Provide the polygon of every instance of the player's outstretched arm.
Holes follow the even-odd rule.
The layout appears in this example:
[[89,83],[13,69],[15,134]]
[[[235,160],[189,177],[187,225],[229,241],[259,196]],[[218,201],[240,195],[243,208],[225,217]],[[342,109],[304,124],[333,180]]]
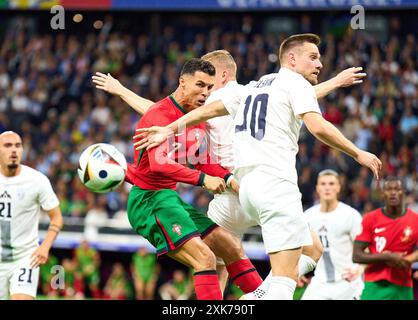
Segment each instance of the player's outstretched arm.
[[228,115],[229,113],[220,99],[204,106],[197,108],[186,114],[174,122],[164,127],[155,126],[148,128],[141,128],[136,130],[138,134],[133,137],[134,140],[141,139],[134,143],[135,149],[138,150],[146,148],[150,149],[157,146],[166,141],[169,136],[182,131],[186,128],[206,121],[212,118]]
[[95,84],[97,89],[103,90],[109,93],[120,97],[130,106],[137,112],[141,115],[146,112],[149,107],[155,103],[136,94],[132,91],[122,85],[118,80],[114,78],[108,73],[107,75],[99,72],[96,73],[92,78],[93,83]]
[[44,240],[38,248],[34,252],[31,256],[31,267],[35,268],[42,264],[46,263],[48,259],[50,249],[58,234],[63,226],[63,220],[61,211],[58,205],[58,207],[52,209],[47,212],[50,219],[50,224],[46,235]]
[[343,87],[347,87],[355,84],[359,84],[363,82],[363,78],[368,74],[361,72],[363,68],[361,67],[352,67],[344,70],[329,80],[323,82],[314,86],[315,92],[318,99],[324,97],[330,93],[334,90]]
[[310,132],[319,140],[328,145],[349,155],[359,163],[364,166],[368,167],[373,173],[376,179],[379,179],[379,175],[382,165],[381,161],[373,154],[362,150],[357,147],[350,141],[332,124],[323,118],[321,114],[314,112],[308,112],[302,115],[302,119]]

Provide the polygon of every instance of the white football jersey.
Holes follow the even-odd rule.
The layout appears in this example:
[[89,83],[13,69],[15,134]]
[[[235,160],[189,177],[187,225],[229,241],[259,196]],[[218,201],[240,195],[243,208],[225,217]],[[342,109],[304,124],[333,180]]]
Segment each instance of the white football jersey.
[[[210,152],[213,160],[221,165],[225,168],[231,171],[234,167],[234,154],[233,143],[234,127],[232,115],[227,115],[210,119],[206,122],[207,133],[210,139]],[[235,81],[229,81],[224,87],[212,92],[206,102],[206,105],[221,99],[229,100],[236,96],[241,91],[244,86],[239,84]]]
[[315,276],[322,282],[333,282],[342,280],[342,275],[346,269],[356,266],[352,261],[353,243],[356,236],[360,231],[362,218],[358,211],[345,203],[339,202],[335,210],[330,212],[321,212],[319,204],[312,207],[305,211],[305,217],[311,229],[316,232],[320,239],[324,249],[324,253],[317,264],[315,271]]
[[286,68],[281,68],[279,72],[265,75],[256,82],[252,82],[244,87],[237,95],[231,98],[221,97],[225,107],[234,118],[235,133],[233,142],[235,153],[235,172],[239,178],[256,167],[265,166],[271,174],[297,184],[296,159],[298,148],[299,131],[302,125],[301,115],[308,112],[321,113],[313,86],[301,75]]
[[46,211],[53,209],[59,205],[59,201],[53,190],[49,180],[45,175],[38,171],[29,167],[23,165],[19,175],[12,177],[5,177],[0,172],[0,237],[1,241],[0,256],[0,262],[13,261],[17,260],[33,252],[38,245],[38,234],[39,216],[40,208]]

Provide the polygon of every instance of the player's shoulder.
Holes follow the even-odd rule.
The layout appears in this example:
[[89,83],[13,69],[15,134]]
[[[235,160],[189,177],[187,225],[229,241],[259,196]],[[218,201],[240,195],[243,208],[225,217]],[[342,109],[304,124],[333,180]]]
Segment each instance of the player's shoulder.
[[170,97],[166,97],[156,102],[154,105],[153,105],[144,113],[139,122],[138,126],[153,124],[154,121],[159,119],[168,117],[169,118],[175,117],[177,113],[176,107],[184,112],[180,106],[176,106],[175,101],[172,101]]
[[163,111],[161,110],[167,111],[174,110],[173,106],[174,104],[175,103],[171,100],[170,96],[168,96],[156,102],[155,103],[155,104],[150,107],[144,115],[149,113],[153,113],[156,111]]
[[377,221],[375,220],[379,218],[384,216],[382,211],[381,208],[377,208],[377,209],[370,211],[364,213],[363,216],[363,220]]
[[312,86],[307,79],[305,79],[302,75],[287,68],[282,67],[277,74],[277,76],[282,85],[287,88],[298,88],[299,91],[301,86],[311,89],[312,88],[314,88]]
[[216,90],[212,92],[211,93],[206,102],[206,104],[219,100],[225,100],[225,98],[240,96],[243,91],[244,86],[240,84],[236,81],[229,81],[225,86]]
[[340,209],[346,213],[350,215],[361,215],[359,211],[353,207],[345,203],[340,201],[339,204]]
[[320,205],[319,203],[317,204],[312,206],[304,211],[304,215],[305,213],[307,216],[311,216],[315,214],[318,214],[320,211]]
[[21,170],[22,177],[26,178],[25,179],[29,178],[35,181],[49,180],[49,178],[43,173],[31,167],[24,165],[22,165],[22,172]]
[[407,208],[407,212],[413,219],[417,219],[418,221],[418,212],[415,211],[410,208]]

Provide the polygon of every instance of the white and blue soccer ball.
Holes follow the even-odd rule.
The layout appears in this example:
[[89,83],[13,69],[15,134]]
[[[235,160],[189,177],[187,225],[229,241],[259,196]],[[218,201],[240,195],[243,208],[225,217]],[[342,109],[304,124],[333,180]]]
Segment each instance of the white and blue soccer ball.
[[77,171],[81,182],[91,191],[98,193],[106,193],[114,190],[122,184],[125,178],[127,167],[127,162],[123,154],[112,145],[105,143],[97,143],[86,148],[82,153],[79,159],[79,165]]

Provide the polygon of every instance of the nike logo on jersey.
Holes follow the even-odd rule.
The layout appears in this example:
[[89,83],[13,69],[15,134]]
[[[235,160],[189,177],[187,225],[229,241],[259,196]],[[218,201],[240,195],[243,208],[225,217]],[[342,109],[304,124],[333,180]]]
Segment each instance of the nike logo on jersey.
[[2,195],[0,195],[0,198],[7,198],[11,199],[11,196],[6,192],[8,191],[4,191]]
[[375,228],[374,233],[376,234],[384,231],[385,230],[387,229],[384,227],[381,228]]

